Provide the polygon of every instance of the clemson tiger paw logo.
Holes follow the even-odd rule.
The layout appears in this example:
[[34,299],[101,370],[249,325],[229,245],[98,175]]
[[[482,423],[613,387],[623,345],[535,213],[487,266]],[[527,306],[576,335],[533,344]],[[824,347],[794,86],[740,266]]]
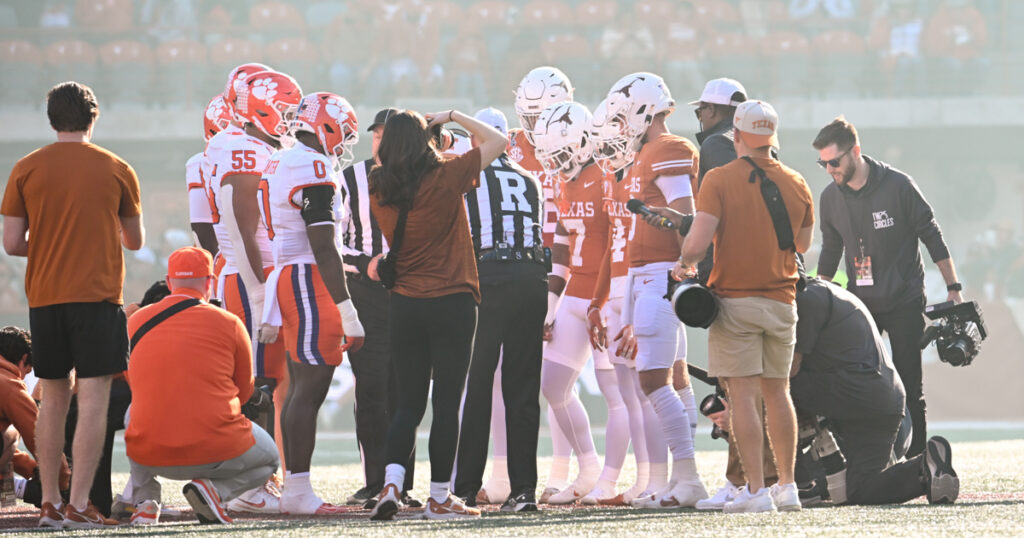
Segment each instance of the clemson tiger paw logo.
[[277,95],[277,91],[278,83],[273,81],[271,78],[263,78],[253,81],[250,91],[250,94],[255,98],[263,101],[267,101]]
[[334,119],[340,124],[344,123],[349,114],[349,110],[347,104],[340,101],[334,98],[331,98],[326,101],[325,107],[325,111],[330,117]]

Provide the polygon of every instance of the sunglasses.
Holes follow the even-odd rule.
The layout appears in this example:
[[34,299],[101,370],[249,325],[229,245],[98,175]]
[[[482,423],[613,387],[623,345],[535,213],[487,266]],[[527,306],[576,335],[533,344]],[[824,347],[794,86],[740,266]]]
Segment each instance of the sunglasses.
[[711,107],[712,105],[705,103],[701,103],[695,110],[694,108],[694,113],[697,119],[700,120],[703,109],[704,110]]
[[838,168],[841,163],[841,159],[847,155],[853,149],[853,145],[844,152],[838,156],[832,159],[826,161],[826,160],[819,159],[816,161],[818,165],[825,169],[826,169],[830,166],[833,168]]

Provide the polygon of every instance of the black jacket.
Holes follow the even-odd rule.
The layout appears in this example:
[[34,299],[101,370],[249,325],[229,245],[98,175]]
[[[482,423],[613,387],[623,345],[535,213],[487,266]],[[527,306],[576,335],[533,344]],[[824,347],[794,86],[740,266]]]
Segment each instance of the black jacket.
[[[949,252],[931,208],[910,176],[885,163],[863,156],[870,167],[868,181],[858,192],[832,183],[822,191],[819,204],[822,246],[817,273],[827,276],[834,276],[841,256],[845,250],[846,271],[849,277],[848,288],[864,302],[872,313],[881,313],[924,302],[924,269],[917,241],[923,242],[934,262],[949,258]],[[865,256],[871,257],[873,286],[857,286],[854,258],[859,256],[862,241]]]
[[730,118],[696,134],[696,140],[700,146],[698,188],[707,172],[718,167],[729,163],[737,158],[733,141],[732,122]]

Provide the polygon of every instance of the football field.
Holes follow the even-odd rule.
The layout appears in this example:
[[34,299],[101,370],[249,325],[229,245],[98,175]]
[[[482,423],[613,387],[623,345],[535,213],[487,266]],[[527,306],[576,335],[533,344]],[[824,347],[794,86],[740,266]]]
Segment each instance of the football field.
[[[798,513],[731,515],[683,510],[639,510],[628,508],[571,508],[542,506],[542,512],[531,514],[505,514],[497,511],[498,506],[484,506],[484,517],[476,521],[432,522],[418,520],[419,510],[405,509],[394,522],[371,522],[366,511],[354,507],[352,512],[336,517],[239,516],[233,526],[199,526],[179,491],[184,482],[164,481],[164,503],[184,512],[179,516],[163,517],[158,527],[125,527],[102,534],[241,536],[264,535],[300,537],[330,535],[386,536],[450,535],[465,536],[646,536],[686,535],[735,536],[750,533],[785,536],[854,535],[861,536],[1024,535],[1024,440],[970,441],[953,437],[953,462],[961,480],[960,498],[955,505],[931,506],[922,498],[903,505],[875,507],[823,507],[806,509]],[[358,462],[338,465],[318,465],[312,469],[314,488],[327,500],[342,501],[360,486],[361,472]],[[721,483],[726,454],[719,443],[718,449],[698,451],[698,468],[710,490]],[[33,529],[38,512],[24,505],[1,512],[0,525],[7,532],[44,534]],[[419,461],[415,492],[422,497],[428,488],[427,461]],[[124,484],[127,474],[121,471],[114,476],[115,492]],[[547,457],[540,459],[541,486],[550,461]],[[626,467],[621,476],[632,477],[634,469]],[[325,441],[322,448],[330,450],[337,441]],[[623,480],[620,487],[629,485]]]

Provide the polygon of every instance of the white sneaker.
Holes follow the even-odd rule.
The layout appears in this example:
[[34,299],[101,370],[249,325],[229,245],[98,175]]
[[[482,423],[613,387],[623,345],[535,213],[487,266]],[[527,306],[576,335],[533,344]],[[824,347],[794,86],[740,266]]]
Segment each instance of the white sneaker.
[[682,508],[692,508],[701,500],[708,498],[707,492],[701,481],[699,480],[681,481],[678,482],[668,491],[655,498],[653,502],[648,503],[646,507],[659,509]]
[[779,511],[800,511],[802,507],[800,502],[798,489],[795,483],[791,483],[784,485],[775,484],[771,486],[770,493],[774,503]]
[[727,481],[725,485],[718,489],[715,495],[709,498],[701,500],[696,503],[695,508],[699,510],[717,511],[721,511],[726,503],[734,500],[740,489],[735,486],[730,482]]
[[290,494],[284,492],[280,501],[280,513],[285,514],[324,515],[335,515],[347,513],[356,509],[340,505],[336,505],[323,501],[317,494]]
[[141,525],[152,525],[158,523],[160,514],[160,506],[158,502],[154,500],[147,500],[139,503],[136,507],[130,518],[130,525],[136,526]]
[[265,485],[248,491],[243,493],[239,496],[227,502],[226,507],[229,511],[253,513],[280,513],[281,509],[280,502],[280,497],[274,494],[276,490],[271,490]]
[[734,500],[725,504],[723,508],[723,513],[747,513],[774,512],[776,509],[772,497],[768,488],[763,487],[753,494],[749,492],[748,486],[744,486]]

